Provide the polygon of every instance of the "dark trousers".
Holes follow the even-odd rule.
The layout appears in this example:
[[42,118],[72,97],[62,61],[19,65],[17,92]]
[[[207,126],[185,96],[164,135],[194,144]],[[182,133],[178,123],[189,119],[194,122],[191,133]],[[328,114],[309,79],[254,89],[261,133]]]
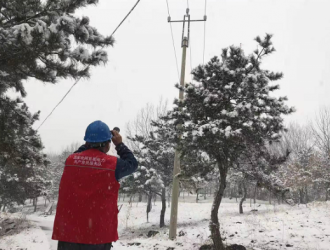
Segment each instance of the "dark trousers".
[[112,244],[111,243],[101,244],[88,244],[74,243],[59,241],[57,250],[109,250],[112,248]]

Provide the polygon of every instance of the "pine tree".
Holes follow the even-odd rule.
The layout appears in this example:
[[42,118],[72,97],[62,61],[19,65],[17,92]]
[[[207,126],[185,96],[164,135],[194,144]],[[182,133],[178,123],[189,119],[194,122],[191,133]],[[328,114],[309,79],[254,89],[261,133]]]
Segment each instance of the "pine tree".
[[[27,96],[23,85],[24,81],[34,78],[43,82],[56,83],[59,79],[70,77],[74,79],[89,76],[89,65],[95,66],[107,62],[107,53],[98,47],[113,45],[114,41],[112,37],[104,37],[93,27],[89,25],[89,17],[78,18],[74,16],[75,11],[80,8],[97,3],[97,0],[27,0],[23,2],[16,0],[0,0],[0,6],[0,128],[0,203],[5,204],[16,202],[22,203],[26,197],[24,189],[28,187],[33,196],[39,194],[46,186],[37,184],[45,181],[38,168],[47,166],[47,160],[41,151],[43,147],[39,136],[32,126],[39,117],[39,113],[31,114],[21,98],[14,100],[8,97],[7,91],[11,89],[15,91],[23,97]],[[93,47],[94,51],[89,51],[87,47]]]
[[128,193],[133,195],[137,193],[141,194],[143,193],[148,196],[146,213],[147,215],[147,222],[149,222],[149,213],[152,207],[152,198],[154,194],[162,195],[159,192],[164,186],[160,177],[160,176],[154,168],[150,168],[150,166],[146,167],[144,164],[145,162],[139,160],[139,164],[140,166],[134,174],[120,180],[121,187],[124,192]]
[[96,0],[69,0],[65,1],[61,0],[49,0],[45,2],[38,0],[26,0],[23,5],[21,1],[14,0],[0,1],[0,41],[1,45],[0,52],[0,79],[4,84],[1,89],[1,93],[10,88],[14,88],[23,95],[26,95],[21,82],[31,77],[41,81],[54,83],[60,78],[72,77],[73,78],[89,76],[89,68],[80,67],[86,65],[96,65],[107,62],[107,53],[101,49],[90,52],[82,45],[89,45],[95,48],[102,46],[112,45],[114,41],[112,37],[104,37],[94,28],[90,26],[88,17],[78,18],[74,17],[74,13],[77,9],[99,2]]
[[51,157],[49,157],[51,163],[48,168],[49,176],[49,180],[51,181],[51,185],[50,185],[48,190],[47,191],[48,197],[52,199],[56,199],[58,197],[59,187],[60,182],[63,172],[65,164],[67,157],[75,151],[78,149],[74,143],[71,147],[68,147],[62,151],[59,155],[54,155]]
[[[160,196],[162,203],[162,207],[160,217],[160,228],[165,226],[166,197],[166,189],[169,189],[169,187],[172,182],[172,174],[174,158],[174,149],[173,144],[169,143],[164,133],[159,130],[155,133],[151,132],[149,137],[141,136],[137,135],[133,138],[129,138],[133,143],[141,145],[140,147],[134,150],[134,154],[138,157],[140,164],[146,168],[146,169],[142,171],[150,171],[156,174],[150,175],[146,175],[140,174],[134,179],[135,183],[131,182],[131,190],[138,183],[155,183],[155,184],[151,187],[148,185],[143,185],[143,192],[148,193],[149,191]],[[156,175],[159,183],[156,184],[154,179]],[[145,180],[147,176],[149,180]],[[142,170],[138,170],[139,173]]]
[[215,166],[219,169],[220,184],[214,198],[211,214],[210,230],[215,249],[220,250],[225,249],[220,233],[220,226],[218,218],[218,211],[226,186],[226,181],[228,170],[237,164],[240,156],[244,153],[248,154],[252,144],[256,152],[262,150],[266,144],[279,140],[281,132],[284,128],[282,115],[290,114],[294,110],[285,105],[286,97],[275,98],[269,94],[278,89],[278,85],[269,84],[282,78],[282,74],[269,71],[261,68],[261,59],[276,50],[272,47],[271,36],[267,34],[264,39],[256,38],[260,49],[246,57],[240,47],[233,46],[222,51],[221,59],[214,57],[204,66],[197,67],[192,73],[197,84],[192,83],[188,84],[181,90],[185,92],[185,100],[175,102],[176,106],[164,119],[168,130],[173,134],[174,129],[183,134],[182,141],[175,138],[179,144],[182,155],[199,150],[205,151],[216,162]]
[[13,100],[7,97],[2,98],[4,99],[0,99],[0,183],[0,204],[7,206],[15,202],[23,205],[25,199],[34,197],[35,195],[39,195],[48,183],[44,178],[44,173],[40,168],[45,168],[49,162],[41,151],[43,147],[39,136],[36,131],[32,128],[33,123],[38,119],[38,113],[33,115],[28,111],[28,107],[24,104],[20,98]]

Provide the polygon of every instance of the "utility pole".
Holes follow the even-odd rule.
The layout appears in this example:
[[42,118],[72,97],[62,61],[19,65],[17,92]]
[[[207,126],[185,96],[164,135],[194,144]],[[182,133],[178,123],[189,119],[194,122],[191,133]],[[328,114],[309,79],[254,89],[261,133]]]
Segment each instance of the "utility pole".
[[[173,240],[176,238],[177,232],[177,219],[178,209],[179,187],[180,161],[180,151],[176,148],[174,162],[173,177],[171,206],[170,225],[169,238]],[[190,26],[190,22],[206,21],[207,17],[204,14],[204,19],[200,20],[190,20],[189,8],[187,8],[183,20],[171,21],[170,15],[168,18],[168,22],[183,22],[182,41],[181,45],[182,49],[182,60],[181,69],[180,86],[183,90],[184,86],[185,78],[186,54],[186,50],[189,46]],[[179,100],[183,100],[184,94],[180,88],[179,93]],[[187,35],[185,37],[185,25],[187,21],[188,27]],[[179,130],[182,125],[178,125]],[[179,134],[179,139],[181,139],[181,134]]]

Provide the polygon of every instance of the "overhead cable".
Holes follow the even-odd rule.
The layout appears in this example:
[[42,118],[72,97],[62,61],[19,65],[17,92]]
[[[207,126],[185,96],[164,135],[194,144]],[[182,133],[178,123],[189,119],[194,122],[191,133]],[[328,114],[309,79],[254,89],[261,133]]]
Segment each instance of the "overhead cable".
[[[177,55],[176,50],[174,39],[172,25],[170,21],[170,29],[171,31],[172,41],[174,52],[176,65],[178,78],[178,82],[180,82],[180,77],[178,63]],[[170,19],[170,12],[169,7],[168,0],[166,0],[167,6],[168,16]]]
[[[63,97],[56,105],[46,118],[43,121],[39,126],[37,129],[37,131],[39,130],[42,125],[46,122],[48,118],[52,115],[55,110],[63,101],[71,91],[75,85],[79,82],[82,77],[79,77],[66,93]],[[122,24],[127,18],[135,8],[141,0],[138,0],[128,13],[112,33],[111,36],[115,35],[114,34],[119,28]],[[86,66],[86,68],[82,71],[88,70],[88,69],[90,66],[90,64]],[[102,50],[104,47],[105,46],[102,46]]]

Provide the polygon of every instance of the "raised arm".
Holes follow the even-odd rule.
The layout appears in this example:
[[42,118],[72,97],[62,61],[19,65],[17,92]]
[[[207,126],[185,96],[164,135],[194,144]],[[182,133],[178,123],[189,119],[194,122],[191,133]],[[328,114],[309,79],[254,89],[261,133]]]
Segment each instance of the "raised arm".
[[121,157],[117,161],[116,169],[115,174],[116,179],[119,180],[124,177],[133,173],[137,170],[138,164],[138,163],[132,152],[128,148],[122,141],[122,139],[120,135],[116,130],[111,131],[113,135],[112,140],[113,142],[116,146],[117,154]]

